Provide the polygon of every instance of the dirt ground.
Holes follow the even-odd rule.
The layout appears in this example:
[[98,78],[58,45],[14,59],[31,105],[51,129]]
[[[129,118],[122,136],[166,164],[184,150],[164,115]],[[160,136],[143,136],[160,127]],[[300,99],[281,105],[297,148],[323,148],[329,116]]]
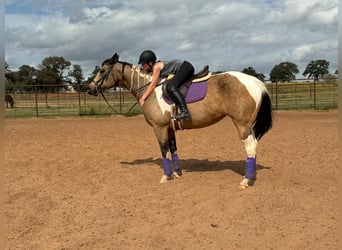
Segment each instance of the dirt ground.
[[337,249],[337,186],[338,118],[337,111],[279,111],[275,113],[274,127],[258,142],[257,177],[253,186],[245,190],[240,189],[238,185],[242,178],[246,156],[243,146],[238,138],[236,129],[228,118],[208,128],[177,132],[178,151],[183,169],[183,177],[164,184],[158,183],[162,175],[160,152],[152,131],[145,122],[142,116],[128,117],[115,116],[107,118],[94,118],[18,119],[5,121],[5,186],[5,222],[8,230],[6,249],[163,249]]

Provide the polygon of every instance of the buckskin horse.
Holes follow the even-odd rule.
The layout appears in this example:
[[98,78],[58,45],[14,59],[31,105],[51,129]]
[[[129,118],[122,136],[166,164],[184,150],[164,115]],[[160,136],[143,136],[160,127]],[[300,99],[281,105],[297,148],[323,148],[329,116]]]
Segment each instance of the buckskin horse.
[[[188,90],[188,95],[190,95],[191,87],[204,94],[195,93],[195,96],[200,96],[193,103],[188,103],[188,107],[191,114],[192,120],[173,121],[172,117],[176,106],[168,100],[163,93],[163,84],[158,84],[154,91],[146,100],[142,109],[146,122],[153,128],[160,147],[162,158],[162,165],[164,173],[160,181],[161,183],[166,182],[171,179],[180,177],[182,173],[177,152],[175,131],[180,128],[183,129],[191,129],[207,127],[215,123],[228,116],[232,119],[233,123],[237,129],[239,136],[245,148],[247,155],[244,177],[240,184],[241,188],[246,188],[255,177],[256,167],[256,153],[257,143],[262,137],[272,126],[272,110],[270,97],[265,86],[261,81],[254,77],[240,72],[231,71],[212,75],[208,79],[198,83],[191,84]],[[112,57],[103,62],[100,70],[88,87],[88,93],[95,96],[107,89],[120,86],[127,89],[139,100],[149,83],[151,77],[150,73],[144,71],[138,66],[125,62],[119,61],[119,56],[116,52]],[[187,95],[186,97],[187,102],[189,102]]]

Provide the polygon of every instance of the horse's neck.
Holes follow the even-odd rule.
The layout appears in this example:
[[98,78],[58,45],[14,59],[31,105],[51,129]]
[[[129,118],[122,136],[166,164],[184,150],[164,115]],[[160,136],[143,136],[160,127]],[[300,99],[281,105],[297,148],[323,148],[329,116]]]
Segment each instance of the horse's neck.
[[130,92],[135,96],[139,97],[140,94],[144,92],[145,88],[149,83],[151,79],[151,74],[149,74],[144,71],[143,72],[139,66],[137,66],[133,65],[132,67],[126,67],[125,72],[125,77],[124,82],[126,80],[125,85]]

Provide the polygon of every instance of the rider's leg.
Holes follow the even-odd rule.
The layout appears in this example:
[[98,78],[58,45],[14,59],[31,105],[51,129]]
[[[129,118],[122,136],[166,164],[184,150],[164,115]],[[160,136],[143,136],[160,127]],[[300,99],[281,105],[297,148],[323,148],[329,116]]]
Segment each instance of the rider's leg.
[[185,61],[184,61],[180,68],[173,77],[168,85],[168,92],[170,96],[174,101],[179,108],[180,108],[181,112],[180,114],[173,117],[174,119],[179,120],[183,119],[186,120],[191,120],[191,116],[189,112],[184,98],[182,94],[180,93],[179,88],[182,84],[194,74],[194,67],[189,62]]

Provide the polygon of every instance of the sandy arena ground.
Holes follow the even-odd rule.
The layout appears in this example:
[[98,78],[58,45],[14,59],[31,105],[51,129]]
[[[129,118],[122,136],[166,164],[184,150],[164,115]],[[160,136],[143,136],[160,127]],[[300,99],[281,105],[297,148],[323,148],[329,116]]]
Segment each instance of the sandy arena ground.
[[183,177],[164,184],[159,183],[162,173],[159,149],[152,130],[145,122],[143,116],[129,117],[114,116],[107,118],[94,118],[18,119],[5,121],[5,167],[6,192],[5,203],[5,223],[8,229],[6,249],[58,250],[75,249],[252,249],[337,249],[337,178],[338,124],[337,111],[277,111],[275,117],[273,129],[263,137],[258,146],[257,169],[257,178],[253,186],[245,190],[240,189],[238,184],[242,179],[246,155],[235,128],[229,118],[207,128],[177,132],[178,151],[183,169]]

